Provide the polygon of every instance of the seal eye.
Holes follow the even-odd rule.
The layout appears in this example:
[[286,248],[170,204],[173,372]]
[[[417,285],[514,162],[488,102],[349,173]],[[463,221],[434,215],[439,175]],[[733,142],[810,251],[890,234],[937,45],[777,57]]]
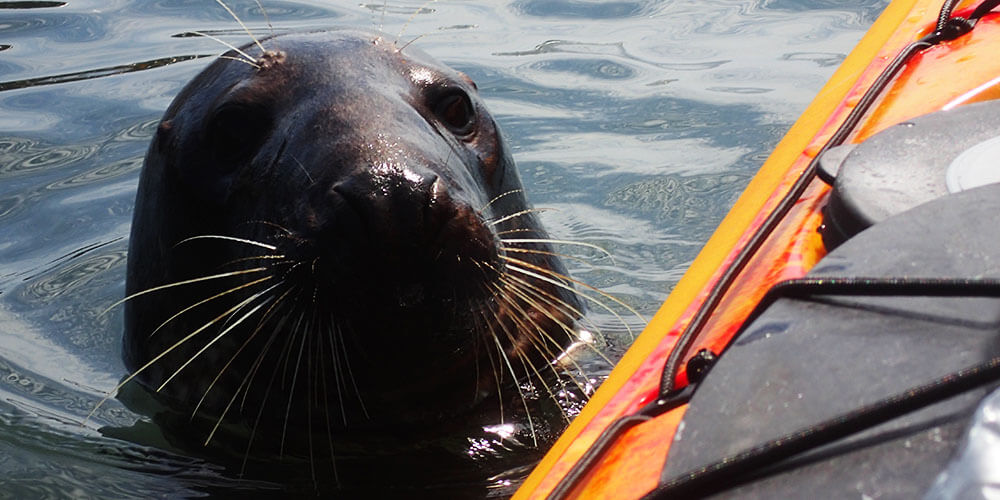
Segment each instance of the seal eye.
[[468,95],[464,92],[460,90],[446,94],[439,100],[434,110],[435,114],[442,123],[454,134],[461,137],[469,135],[473,130],[475,111]]
[[218,169],[228,171],[234,169],[250,157],[256,150],[255,145],[260,145],[270,129],[270,116],[265,110],[257,106],[250,106],[243,104],[226,104],[219,108],[211,117],[205,131],[205,139]]

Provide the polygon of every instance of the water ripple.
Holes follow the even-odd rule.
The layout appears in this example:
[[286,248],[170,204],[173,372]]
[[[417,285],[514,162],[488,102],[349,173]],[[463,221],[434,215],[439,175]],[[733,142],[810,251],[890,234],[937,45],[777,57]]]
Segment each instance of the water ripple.
[[845,54],[838,53],[818,52],[793,52],[781,55],[781,60],[792,61],[811,61],[822,67],[833,67],[839,65],[846,58]]
[[175,56],[114,66],[92,69],[42,77],[0,82],[0,91],[5,91],[37,86],[61,84],[70,82],[100,78],[156,68],[194,59],[210,57],[215,57],[215,54],[203,54],[199,55],[189,55]]
[[610,206],[618,207],[634,212],[650,214],[669,227],[696,227],[704,225],[714,226],[728,210],[743,187],[748,181],[748,176],[736,174],[721,175],[717,174],[698,174],[694,175],[667,175],[627,185],[609,194],[607,202]]
[[529,65],[532,69],[540,71],[569,73],[601,79],[612,80],[630,79],[637,73],[634,69],[626,65],[607,60],[597,59],[578,60],[574,59],[548,59]]
[[640,17],[654,11],[654,6],[660,2],[644,1],[616,1],[592,2],[577,0],[523,0],[514,3],[511,7],[517,12],[523,15],[537,17],[553,17],[561,19],[568,19],[581,18],[590,20],[601,19],[618,19]]
[[108,18],[90,13],[76,13],[58,9],[48,10],[37,12],[33,9],[29,9],[22,12],[18,9],[12,9],[4,13],[5,18],[0,27],[5,37],[16,41],[23,34],[27,35],[41,30],[46,32],[50,41],[61,42],[84,43],[102,40],[108,32]]
[[1,137],[0,142],[0,179],[3,179],[26,174],[38,174],[44,171],[59,169],[90,157],[98,150],[98,146],[94,144],[82,144],[54,145],[42,143],[33,139],[16,137]]
[[146,143],[150,141],[153,136],[161,119],[157,118],[134,123],[126,126],[115,133],[109,140],[116,142],[128,142],[139,141]]
[[121,160],[90,170],[44,186],[46,190],[59,190],[80,187],[88,184],[103,183],[108,180],[138,172],[141,168],[143,164],[143,156]]
[[564,53],[590,55],[610,55],[632,60],[664,69],[682,71],[698,71],[712,69],[725,64],[727,60],[704,61],[693,63],[679,63],[657,62],[638,58],[629,53],[624,47],[624,42],[604,43],[590,43],[561,40],[550,40],[536,46],[533,50],[509,52],[501,52],[493,54],[499,56],[526,56],[553,53]]
[[28,277],[29,283],[19,291],[20,298],[26,302],[40,305],[49,303],[64,295],[77,295],[80,290],[102,275],[107,271],[119,265],[124,265],[126,253],[123,249],[114,252],[92,255],[82,260],[78,260],[67,266],[58,268],[40,275]]

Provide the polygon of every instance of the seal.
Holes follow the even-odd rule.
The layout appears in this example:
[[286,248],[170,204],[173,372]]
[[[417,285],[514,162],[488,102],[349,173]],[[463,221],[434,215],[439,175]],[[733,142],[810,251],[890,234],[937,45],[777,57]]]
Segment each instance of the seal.
[[525,195],[515,166],[498,128],[469,78],[412,47],[399,48],[382,34],[352,31],[322,31],[274,36],[229,52],[212,63],[184,88],[167,110],[147,152],[136,198],[128,259],[124,359],[133,379],[168,408],[207,420],[202,438],[219,440],[219,425],[243,429],[242,437],[262,450],[269,438],[282,454],[317,435],[323,442],[353,435],[446,426],[528,380],[546,377],[563,349],[575,340],[573,326],[584,308]]

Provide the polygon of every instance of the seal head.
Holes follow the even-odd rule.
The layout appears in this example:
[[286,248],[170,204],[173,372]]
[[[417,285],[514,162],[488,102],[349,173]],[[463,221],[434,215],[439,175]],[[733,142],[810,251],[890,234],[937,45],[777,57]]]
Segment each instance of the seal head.
[[186,86],[166,112],[148,151],[137,196],[129,254],[124,357],[133,377],[169,407],[253,430],[250,434],[284,436],[307,428],[338,436],[345,432],[421,426],[443,422],[469,411],[514,380],[543,373],[571,340],[571,325],[582,310],[537,218],[525,199],[517,172],[495,123],[481,101],[471,80],[410,46],[402,50],[380,35],[345,30],[275,36],[218,59]]

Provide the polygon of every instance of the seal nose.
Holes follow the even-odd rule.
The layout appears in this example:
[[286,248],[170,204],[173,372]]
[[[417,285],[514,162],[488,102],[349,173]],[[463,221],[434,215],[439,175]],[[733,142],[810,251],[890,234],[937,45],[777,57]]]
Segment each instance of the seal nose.
[[408,169],[377,175],[370,171],[348,177],[337,182],[328,190],[329,204],[334,210],[319,239],[321,253],[337,260],[333,265],[340,277],[352,274],[351,269],[363,269],[366,276],[376,275],[381,289],[401,297],[410,293],[401,290],[416,284],[420,288],[442,288],[441,293],[453,294],[466,288],[465,283],[482,281],[483,265],[495,266],[498,259],[497,241],[490,227],[469,203],[459,198],[457,190],[448,185],[446,181],[432,172],[420,173]]
[[[426,243],[429,235],[435,231],[433,218],[429,219],[425,216],[431,203],[431,193],[437,180],[435,174],[419,175],[411,172],[375,176],[368,173],[351,176],[335,184],[331,190],[334,197],[339,197],[359,221],[370,248],[365,251],[382,254],[383,263],[390,263],[405,254],[416,250]],[[341,204],[334,202],[335,207]]]

